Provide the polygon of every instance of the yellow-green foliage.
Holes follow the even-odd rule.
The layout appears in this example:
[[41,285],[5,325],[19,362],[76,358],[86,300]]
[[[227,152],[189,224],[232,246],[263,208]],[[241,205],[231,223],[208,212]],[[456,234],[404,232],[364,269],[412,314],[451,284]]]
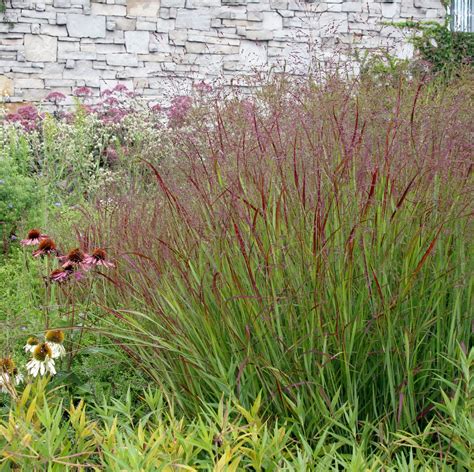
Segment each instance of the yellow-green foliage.
[[[334,418],[329,418],[316,447],[311,447],[287,425],[269,424],[262,415],[262,401],[260,394],[250,409],[221,401],[216,408],[204,407],[200,416],[192,419],[180,417],[159,391],[145,391],[138,406],[134,406],[130,395],[122,402],[113,399],[86,408],[82,400],[65,407],[57,390],[49,389],[45,378],[27,385],[16,403],[12,405],[8,416],[0,421],[0,470],[66,471],[84,468],[95,471],[156,471],[197,470],[227,471],[247,470],[266,471],[332,471],[469,470],[473,469],[474,407],[474,348],[467,355],[461,347],[456,365],[459,375],[455,382],[444,380],[443,402],[436,406],[440,415],[419,434],[415,435],[400,431],[390,434],[377,445],[369,444],[374,425],[363,425],[357,437],[353,436],[354,411],[348,406],[334,413]],[[439,445],[434,448],[432,438],[435,434]],[[379,430],[381,438],[386,434]]]

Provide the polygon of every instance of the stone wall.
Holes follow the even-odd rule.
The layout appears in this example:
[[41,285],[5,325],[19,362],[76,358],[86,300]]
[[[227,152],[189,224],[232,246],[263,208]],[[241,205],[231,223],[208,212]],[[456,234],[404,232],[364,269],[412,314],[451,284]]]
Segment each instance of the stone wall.
[[220,80],[228,83],[245,74],[261,71],[286,71],[304,74],[313,63],[348,55],[348,50],[386,48],[399,55],[410,55],[410,49],[400,30],[383,23],[411,19],[441,20],[445,13],[440,0],[323,0],[319,1],[287,0],[5,0],[7,8],[0,23],[0,92],[8,102],[38,101],[51,91],[56,90],[69,95],[75,87],[88,86],[97,97],[102,90],[120,82],[150,99],[160,101],[165,95],[184,89],[194,82]]

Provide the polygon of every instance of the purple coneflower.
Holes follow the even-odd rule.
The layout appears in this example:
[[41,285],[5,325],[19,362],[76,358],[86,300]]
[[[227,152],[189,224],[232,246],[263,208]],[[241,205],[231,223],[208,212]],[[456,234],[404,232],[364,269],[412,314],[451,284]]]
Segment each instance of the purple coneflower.
[[85,269],[87,268],[87,264],[85,263],[85,259],[89,256],[79,248],[72,249],[66,256],[59,257],[62,264],[62,268],[67,269],[70,265],[72,268],[79,267]]
[[71,272],[64,269],[56,269],[51,272],[49,276],[49,280],[54,283],[60,283],[64,282],[70,277],[71,273]]
[[23,246],[36,245],[38,245],[40,242],[49,237],[46,235],[41,233],[39,229],[33,229],[28,232],[27,237],[26,239],[21,240],[20,244]]
[[102,266],[110,268],[116,266],[107,259],[107,255],[104,249],[98,248],[93,251],[91,255],[88,255],[85,259],[85,263],[91,266]]
[[50,238],[45,238],[40,241],[39,245],[37,250],[33,252],[33,256],[35,257],[47,255],[53,255],[51,254],[57,255],[57,252],[56,245],[52,239]]

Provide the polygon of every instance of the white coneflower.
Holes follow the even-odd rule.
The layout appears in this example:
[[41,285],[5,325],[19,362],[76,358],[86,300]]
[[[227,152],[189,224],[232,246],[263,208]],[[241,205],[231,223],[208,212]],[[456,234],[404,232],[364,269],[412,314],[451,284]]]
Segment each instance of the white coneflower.
[[34,377],[38,376],[38,374],[42,376],[46,374],[55,375],[56,373],[55,364],[52,358],[53,353],[51,347],[46,343],[41,343],[36,346],[33,351],[33,357],[26,365],[28,373]]
[[24,381],[24,377],[23,374],[18,371],[19,370],[15,368],[14,370],[14,374],[15,384],[17,386],[23,382]]
[[25,352],[32,352],[36,346],[37,345],[38,345],[40,341],[35,337],[29,337],[24,347]]
[[45,335],[46,343],[52,350],[52,358],[54,359],[60,357],[66,356],[66,351],[63,345],[64,339],[65,337],[63,331],[59,330],[51,330],[47,331]]
[[17,386],[23,381],[23,376],[18,370],[15,365],[14,361],[10,358],[4,358],[0,360],[0,392],[5,393],[11,393],[12,389],[12,383]]

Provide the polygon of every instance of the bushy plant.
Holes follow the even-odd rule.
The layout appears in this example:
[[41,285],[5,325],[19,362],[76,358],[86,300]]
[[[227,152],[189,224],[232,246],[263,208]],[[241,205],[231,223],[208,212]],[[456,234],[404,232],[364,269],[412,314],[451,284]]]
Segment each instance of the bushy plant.
[[469,343],[472,282],[465,259],[472,222],[470,218],[471,160],[468,133],[471,112],[465,97],[470,93],[466,81],[443,93],[407,81],[383,95],[373,89],[330,81],[324,87],[309,83],[294,89],[283,82],[260,93],[250,110],[243,101],[217,103],[205,116],[176,132],[175,145],[176,160],[168,166],[149,166],[158,181],[154,195],[122,197],[113,213],[87,216],[91,224],[84,238],[107,240],[121,261],[118,270],[97,303],[108,306],[113,316],[107,331],[128,345],[134,359],[190,416],[202,402],[212,402],[223,394],[248,407],[262,390],[267,414],[290,419],[314,445],[326,418],[347,404],[358,423],[370,422],[379,430],[419,432],[433,415],[431,405],[440,398],[437,375],[450,378],[453,367],[442,359],[453,356],[458,342]]
[[[51,389],[47,379],[41,379],[26,387],[7,415],[0,416],[0,445],[2,452],[0,466],[6,470],[13,468],[27,469],[38,468],[58,471],[85,468],[93,470],[174,470],[178,469],[227,471],[234,470],[316,471],[363,470],[470,470],[472,466],[472,396],[472,370],[474,366],[474,349],[465,354],[460,348],[459,355],[453,361],[459,375],[452,395],[446,395],[438,417],[428,424],[421,434],[414,435],[401,431],[394,433],[380,431],[381,435],[387,434],[385,443],[371,447],[369,439],[370,427],[366,428],[355,438],[353,428],[358,428],[353,412],[348,407],[333,412],[320,432],[320,441],[312,448],[303,437],[295,438],[295,431],[280,422],[266,423],[262,415],[263,406],[261,396],[248,408],[221,400],[214,406],[206,406],[191,420],[180,417],[173,404],[168,401],[159,390],[144,390],[139,403],[134,405],[129,394],[122,400],[107,399],[86,405],[83,401],[69,403],[58,395],[58,389]],[[442,450],[430,439],[434,436],[450,444]],[[451,380],[442,379],[451,390]]]
[[0,156],[0,227],[4,249],[5,253],[6,252],[10,238],[21,219],[26,218],[31,209],[35,207],[38,202],[38,198],[39,194],[36,183],[33,178],[21,172],[15,162],[11,159]]

